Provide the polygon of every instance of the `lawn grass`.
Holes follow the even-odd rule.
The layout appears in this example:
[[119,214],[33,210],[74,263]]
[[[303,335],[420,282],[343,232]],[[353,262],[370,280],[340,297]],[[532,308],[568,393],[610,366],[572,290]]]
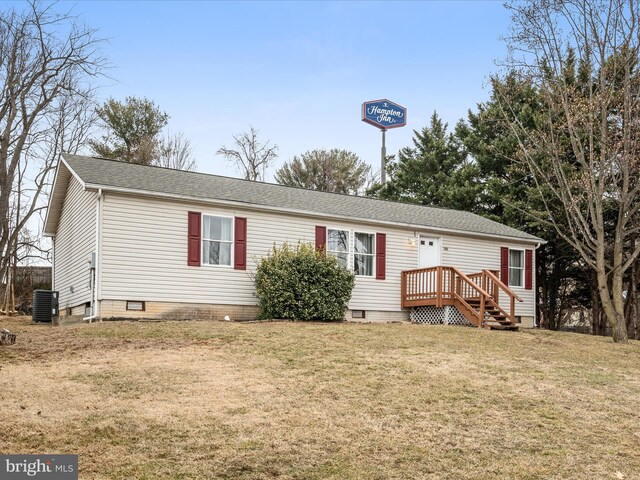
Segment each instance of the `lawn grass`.
[[0,325],[19,332],[17,345],[0,347],[0,453],[79,453],[81,478],[128,479],[186,478],[407,479],[595,479],[640,478],[640,342],[616,346],[607,338],[544,331],[496,332],[470,328],[400,324],[369,324],[169,322],[157,323],[108,322],[61,328],[29,325],[27,319],[0,319]]

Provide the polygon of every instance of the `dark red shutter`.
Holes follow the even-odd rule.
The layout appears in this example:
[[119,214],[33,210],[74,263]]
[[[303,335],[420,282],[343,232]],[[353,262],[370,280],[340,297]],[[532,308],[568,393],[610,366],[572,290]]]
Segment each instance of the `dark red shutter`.
[[188,212],[188,266],[200,266],[201,262],[201,212]]
[[508,285],[509,281],[509,247],[501,247],[501,259],[500,274],[500,278],[504,284]]
[[315,240],[316,250],[320,251],[324,251],[326,246],[326,226],[315,226]]
[[525,289],[530,290],[533,288],[533,250],[525,250]]
[[382,233],[376,233],[376,279],[381,280],[385,280],[386,276],[386,234]]
[[242,217],[235,217],[234,236],[234,268],[238,270],[246,270],[246,251],[247,229],[247,219]]

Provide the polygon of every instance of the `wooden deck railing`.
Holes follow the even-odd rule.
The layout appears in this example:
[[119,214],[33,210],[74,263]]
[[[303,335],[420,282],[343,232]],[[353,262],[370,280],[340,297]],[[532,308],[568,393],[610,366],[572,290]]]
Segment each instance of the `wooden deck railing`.
[[484,285],[487,285],[487,290],[492,291],[494,300],[499,306],[499,292],[502,291],[509,299],[509,312],[508,316],[513,323],[515,323],[515,301],[523,302],[523,299],[510,289],[497,275],[495,271],[486,269],[482,271]]
[[[511,323],[515,323],[515,301],[523,300],[502,282],[494,271],[486,269],[474,274],[466,275],[455,267],[439,266],[403,271],[401,279],[402,297],[402,308],[418,306],[431,306],[442,307],[446,305],[453,305],[459,307],[471,322],[478,326],[483,324],[486,312],[501,318],[508,318]],[[509,300],[509,312],[505,311],[499,302],[500,291],[504,293]]]

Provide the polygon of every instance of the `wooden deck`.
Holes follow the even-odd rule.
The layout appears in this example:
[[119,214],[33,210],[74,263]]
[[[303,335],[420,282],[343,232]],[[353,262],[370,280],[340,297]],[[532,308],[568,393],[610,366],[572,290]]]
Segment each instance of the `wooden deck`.
[[[521,298],[510,289],[498,276],[496,271],[486,269],[467,276],[455,267],[438,266],[432,267],[403,271],[401,284],[402,292],[402,308],[426,306],[442,307],[448,305],[454,306],[475,326],[484,328],[505,329],[518,329],[515,319],[515,301],[523,302]],[[505,305],[501,307],[500,302],[501,295]]]

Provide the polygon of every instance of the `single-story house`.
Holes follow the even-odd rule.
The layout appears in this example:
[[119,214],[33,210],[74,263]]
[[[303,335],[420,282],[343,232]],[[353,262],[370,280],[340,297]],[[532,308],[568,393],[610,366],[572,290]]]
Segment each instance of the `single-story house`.
[[265,183],[76,155],[64,154],[58,164],[45,221],[44,234],[53,238],[53,289],[59,291],[60,313],[102,319],[114,318],[217,319],[245,320],[255,318],[258,304],[252,276],[259,258],[283,242],[309,242],[333,255],[356,273],[356,283],[345,317],[374,321],[407,320],[453,323],[457,317],[479,326],[516,323],[532,327],[535,316],[535,250],[544,240],[471,213],[368,198],[322,192]]

